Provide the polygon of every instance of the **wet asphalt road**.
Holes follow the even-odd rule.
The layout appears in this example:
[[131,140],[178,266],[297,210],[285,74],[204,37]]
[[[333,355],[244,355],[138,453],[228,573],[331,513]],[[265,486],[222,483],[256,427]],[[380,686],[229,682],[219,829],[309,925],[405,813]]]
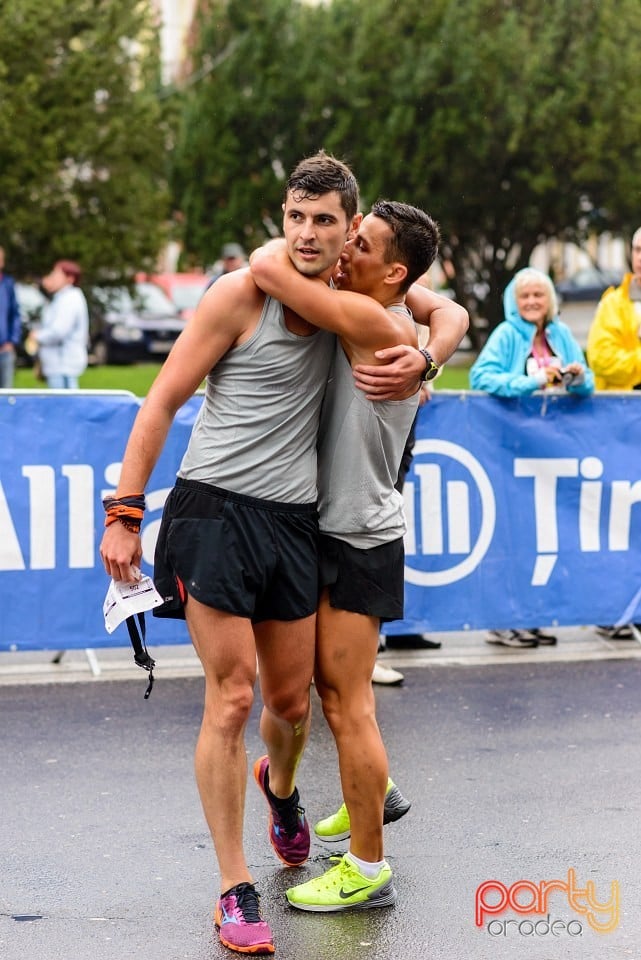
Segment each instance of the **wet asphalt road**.
[[[265,804],[252,780],[248,790],[246,841],[249,858],[276,941],[276,956],[288,960],[500,960],[504,958],[641,960],[640,824],[641,820],[641,662],[636,660],[409,668],[404,688],[377,688],[378,711],[396,781],[414,805],[402,822],[386,827],[387,856],[395,872],[400,901],[391,909],[339,915],[304,914],[287,907],[283,889],[324,868],[328,849],[313,841],[311,863],[297,870],[281,870],[267,841]],[[147,702],[141,680],[5,687],[0,690],[2,733],[2,812],[0,822],[0,959],[5,960],[227,960],[234,955],[219,945],[210,920],[217,884],[212,847],[202,816],[192,773],[192,753],[199,723],[202,679],[162,679]],[[579,887],[592,879],[598,900],[607,901],[614,880],[620,887],[619,923],[610,934],[595,933],[562,890],[551,894],[545,923],[532,930],[541,917],[507,912],[474,926],[475,891],[484,880],[500,880],[507,889],[518,881],[566,880],[572,867]],[[334,748],[318,709],[298,785],[312,821],[336,807],[339,794]],[[250,761],[261,753],[255,715],[247,738]]]

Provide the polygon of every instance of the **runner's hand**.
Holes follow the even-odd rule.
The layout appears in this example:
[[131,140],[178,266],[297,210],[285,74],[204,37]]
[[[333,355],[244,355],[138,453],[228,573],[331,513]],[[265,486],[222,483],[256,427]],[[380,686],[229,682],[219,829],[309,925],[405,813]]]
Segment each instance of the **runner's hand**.
[[105,529],[100,548],[100,553],[106,572],[112,579],[127,582],[134,582],[140,579],[140,569],[142,557],[142,548],[140,535],[129,531],[117,520]]
[[353,369],[356,386],[363,391],[369,400],[382,400],[395,399],[400,395],[404,395],[413,389],[417,388],[426,366],[425,358],[417,349],[408,345],[399,345],[374,352],[376,357],[384,362],[379,365],[358,364]]

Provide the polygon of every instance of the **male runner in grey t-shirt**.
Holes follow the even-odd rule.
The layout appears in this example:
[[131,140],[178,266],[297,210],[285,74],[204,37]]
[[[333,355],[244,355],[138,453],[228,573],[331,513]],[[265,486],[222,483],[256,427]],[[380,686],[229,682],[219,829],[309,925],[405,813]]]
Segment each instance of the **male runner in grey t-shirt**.
[[406,204],[385,201],[375,204],[342,256],[343,280],[339,292],[301,275],[282,244],[272,244],[254,254],[250,266],[259,286],[319,326],[336,332],[340,339],[322,411],[319,438],[319,496],[322,591],[318,615],[315,681],[326,717],[336,739],[343,792],[351,823],[350,851],[324,875],[286,891],[291,905],[304,910],[329,911],[392,905],[396,898],[391,871],[383,855],[383,807],[388,781],[387,758],[376,720],[371,678],[377,651],[380,620],[403,617],[403,536],[405,529],[401,494],[394,488],[404,444],[418,405],[419,381],[395,399],[371,404],[355,384],[351,367],[376,361],[375,350],[397,344],[416,344],[416,330],[403,300],[411,284],[429,268],[438,250],[438,227],[426,213]]

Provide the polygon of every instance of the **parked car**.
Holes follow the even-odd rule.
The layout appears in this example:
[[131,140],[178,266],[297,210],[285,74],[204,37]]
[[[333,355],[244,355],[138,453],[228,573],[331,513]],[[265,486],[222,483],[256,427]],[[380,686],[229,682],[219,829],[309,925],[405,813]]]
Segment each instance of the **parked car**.
[[609,287],[620,285],[622,278],[622,274],[616,271],[604,270],[593,266],[581,269],[556,285],[557,292],[562,302],[579,301],[598,301],[602,295]]
[[210,280],[204,273],[190,272],[164,273],[148,275],[137,277],[141,280],[145,279],[157,284],[172,301],[180,313],[184,320],[188,320],[193,314]]
[[97,364],[111,363],[124,364],[148,360],[164,359],[185,325],[185,321],[172,302],[154,282],[135,282],[132,293],[124,286],[92,288],[89,295],[90,317],[91,360]]

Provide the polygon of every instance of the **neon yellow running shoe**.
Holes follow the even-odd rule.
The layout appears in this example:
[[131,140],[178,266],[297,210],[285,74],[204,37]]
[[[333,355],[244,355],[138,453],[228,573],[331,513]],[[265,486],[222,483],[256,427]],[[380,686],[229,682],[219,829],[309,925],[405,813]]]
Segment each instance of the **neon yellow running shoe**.
[[[314,833],[318,838],[327,842],[337,842],[349,838],[351,830],[349,813],[344,802],[334,814],[318,822],[314,827]],[[401,793],[392,780],[388,777],[388,782],[385,799],[383,824],[396,821],[406,814],[412,805]]]
[[397,892],[392,882],[392,872],[388,864],[384,864],[376,878],[372,879],[365,877],[344,855],[338,862],[321,876],[286,890],[286,896],[290,905],[298,909],[314,912],[324,912],[341,911],[349,909],[367,909],[394,905],[397,898]]

